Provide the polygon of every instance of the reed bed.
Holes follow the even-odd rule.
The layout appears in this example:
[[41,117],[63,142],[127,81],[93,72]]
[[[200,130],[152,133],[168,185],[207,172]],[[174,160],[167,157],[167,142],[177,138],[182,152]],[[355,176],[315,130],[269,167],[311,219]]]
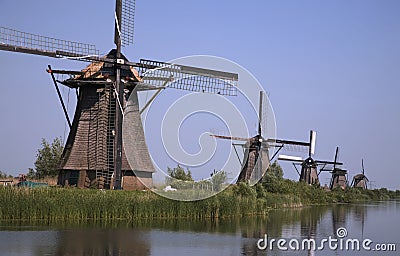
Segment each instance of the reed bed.
[[[49,187],[32,189],[13,187],[0,187],[0,220],[7,221],[17,220],[22,221],[68,222],[102,221],[131,220],[174,219],[183,218],[200,220],[210,218],[214,219],[251,216],[258,215],[266,215],[271,208],[298,207],[305,205],[341,203],[375,200],[384,200],[400,197],[400,191],[389,191],[385,189],[363,191],[356,189],[350,189],[327,192],[322,189],[304,184],[287,181],[287,186],[280,186],[280,191],[270,191],[261,185],[251,187],[245,184],[241,184],[230,187],[215,196],[202,200],[187,202],[168,199],[150,191],[122,191]],[[272,188],[271,184],[267,188]]]
[[146,219],[179,218],[201,219],[208,218],[238,217],[252,215],[267,214],[268,208],[264,201],[253,197],[243,197],[235,195],[232,191],[224,192],[208,199],[191,202],[174,201],[160,196],[150,191],[131,191],[91,190],[56,188],[43,188],[31,189],[11,187],[2,187],[0,191],[0,220],[42,220],[46,221],[97,220],[123,220]]

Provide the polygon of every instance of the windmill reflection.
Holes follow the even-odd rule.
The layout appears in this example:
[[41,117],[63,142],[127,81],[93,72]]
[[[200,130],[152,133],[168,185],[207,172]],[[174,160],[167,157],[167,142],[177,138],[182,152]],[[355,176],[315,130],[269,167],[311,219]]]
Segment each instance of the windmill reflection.
[[83,229],[79,231],[75,230],[64,230],[60,231],[56,251],[56,255],[73,255],[77,256],[82,255],[111,255],[115,256],[130,255],[150,255],[150,245],[145,233],[139,231],[135,232],[128,229]]
[[[279,250],[269,251],[261,251],[257,248],[256,241],[267,233],[269,239],[277,239],[284,238],[289,240],[293,238],[298,239],[308,238],[309,239],[315,238],[317,231],[322,219],[327,213],[329,208],[325,207],[305,207],[301,208],[271,211],[267,217],[260,220],[255,220],[251,223],[246,222],[245,229],[241,229],[243,239],[241,251],[242,255],[275,255],[281,253],[283,256],[285,252],[279,252]],[[307,255],[314,255],[314,251],[309,250]]]

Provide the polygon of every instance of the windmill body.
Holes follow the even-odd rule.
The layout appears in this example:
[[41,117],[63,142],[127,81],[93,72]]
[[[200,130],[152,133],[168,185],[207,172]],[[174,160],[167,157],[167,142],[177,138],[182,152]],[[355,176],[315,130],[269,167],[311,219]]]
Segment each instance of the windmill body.
[[367,177],[363,174],[358,174],[353,177],[353,181],[352,183],[354,188],[358,188],[367,189],[367,181],[368,181]]
[[345,189],[347,186],[347,170],[344,170],[339,168],[335,168],[332,172],[331,171],[332,175],[330,183],[330,189],[332,190],[336,188],[340,188]]
[[[112,188],[115,162],[114,154],[116,145],[115,136],[116,131],[115,118],[118,105],[114,88],[111,86],[115,79],[112,65],[104,63],[93,63],[83,70],[81,75],[61,82],[71,88],[77,88],[79,93],[76,109],[70,132],[63,152],[58,181],[59,185],[75,185],[82,188],[87,187]],[[122,165],[121,169],[123,179],[122,186],[126,189],[132,188],[141,189],[152,185],[152,174],[154,170],[146,144],[137,101],[137,93],[134,89],[140,78],[131,69],[126,68],[121,70],[122,76],[130,80],[124,86],[124,96],[120,105],[125,106],[126,118],[130,119],[130,124],[135,125],[129,130],[134,130],[132,141],[136,142],[135,151],[129,150],[134,154],[140,154],[141,161],[137,161],[138,165],[132,168],[128,163],[124,148],[122,152]],[[112,50],[106,58],[115,58],[116,51]],[[127,104],[130,96],[135,99],[131,104]]]
[[347,174],[348,174],[347,170],[336,167],[339,165],[342,165],[342,163],[337,162],[338,158],[339,151],[339,147],[336,147],[335,155],[334,160],[332,163],[334,168],[330,170],[322,168],[321,172],[322,171],[329,171],[331,174],[329,189],[332,190],[336,188],[346,189],[348,183]]
[[310,157],[309,156],[301,165],[301,171],[299,181],[302,181],[307,183],[308,184],[315,184],[319,185],[320,184],[319,182],[317,169],[317,165],[314,160]]
[[237,182],[249,182],[250,184],[254,184],[258,182],[264,175],[269,166],[270,162],[269,156],[269,152],[263,148],[262,143],[263,140],[261,136],[257,135],[249,139],[249,141],[245,143],[244,160],[238,177]]
[[362,158],[362,173],[360,173],[354,176],[352,182],[352,187],[357,188],[367,189],[368,188],[367,184],[369,181],[366,175],[365,176],[364,162]]

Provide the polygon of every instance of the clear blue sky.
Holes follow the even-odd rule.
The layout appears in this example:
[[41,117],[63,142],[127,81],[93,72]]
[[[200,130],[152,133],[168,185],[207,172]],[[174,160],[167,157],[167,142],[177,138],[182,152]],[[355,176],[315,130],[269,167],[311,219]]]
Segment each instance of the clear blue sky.
[[[169,60],[188,55],[203,54],[220,56],[236,62],[249,70],[258,79],[270,96],[276,114],[278,138],[306,140],[310,129],[318,131],[316,158],[331,159],[337,144],[341,149],[340,157],[353,176],[360,168],[361,158],[364,158],[367,174],[379,186],[399,189],[400,178],[397,160],[397,154],[400,143],[400,85],[400,2],[395,0],[305,1],[173,1],[137,0],[137,11],[135,21],[135,45],[124,49],[124,53],[133,61],[143,58]],[[14,53],[0,52],[0,121],[0,170],[16,175],[32,166],[42,137],[49,140],[64,134],[65,123],[61,108],[49,76],[44,70],[49,63],[58,68],[82,69],[85,63],[79,63]],[[113,19],[114,1],[26,1],[19,0],[9,1],[0,0],[0,25],[24,31],[70,40],[96,44],[102,53],[108,52],[113,46]],[[286,177],[296,179],[296,174],[292,167],[284,164]],[[328,176],[324,176],[321,183],[325,183]]]

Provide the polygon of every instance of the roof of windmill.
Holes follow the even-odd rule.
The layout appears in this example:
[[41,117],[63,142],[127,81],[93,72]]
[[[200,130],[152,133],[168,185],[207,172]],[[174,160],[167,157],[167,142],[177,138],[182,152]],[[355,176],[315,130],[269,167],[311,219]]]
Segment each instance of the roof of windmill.
[[[93,62],[86,67],[87,68],[82,69],[83,75],[78,76],[74,78],[75,80],[80,79],[102,79],[110,77],[114,75],[114,64],[103,62]],[[128,66],[121,66],[121,77],[123,78],[127,77],[131,78],[135,82],[140,81],[141,79],[137,70],[132,67]],[[107,55],[103,56],[108,59],[116,59],[116,50],[112,49]],[[121,54],[121,58],[128,62],[128,60],[125,56]]]
[[367,177],[363,174],[361,173],[356,175],[355,174],[354,179],[364,179],[364,177]]

